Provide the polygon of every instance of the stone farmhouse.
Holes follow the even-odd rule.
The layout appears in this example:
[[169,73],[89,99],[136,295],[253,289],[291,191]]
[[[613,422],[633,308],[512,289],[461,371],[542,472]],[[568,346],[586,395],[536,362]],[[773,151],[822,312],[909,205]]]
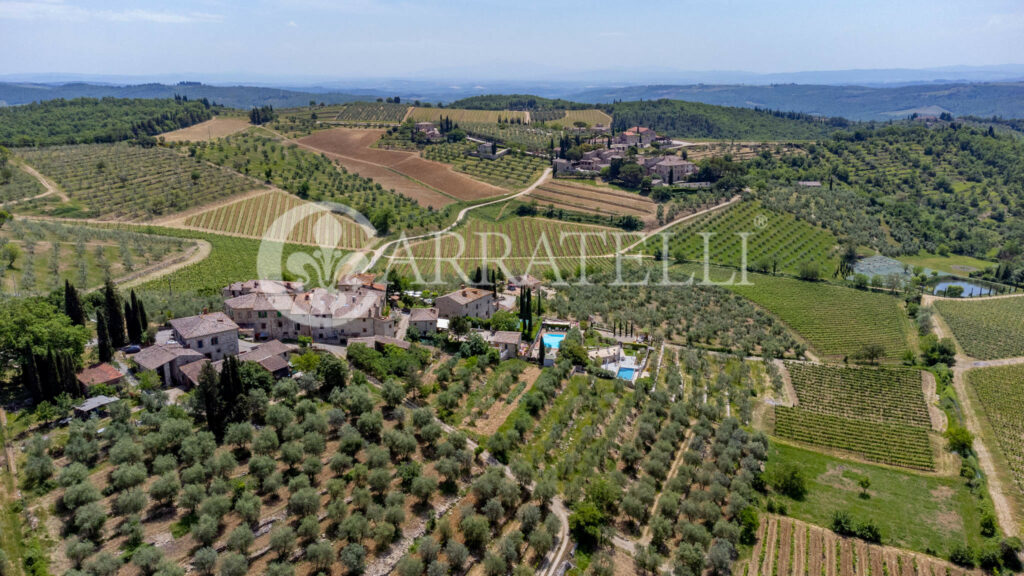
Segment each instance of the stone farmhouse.
[[418,122],[414,125],[416,131],[423,134],[427,141],[432,142],[439,142],[444,140],[444,137],[436,126],[431,122]]
[[339,279],[336,292],[320,288],[304,292],[268,293],[257,290],[226,300],[224,304],[227,315],[258,340],[278,339],[283,340],[307,336],[317,343],[344,344],[348,338],[374,336],[395,336],[395,320],[384,314],[387,307],[385,296],[386,286],[372,283],[372,277],[351,277]]
[[488,320],[498,309],[498,302],[491,290],[464,287],[451,293],[438,297],[435,303],[440,318],[449,318],[470,316]]
[[196,316],[174,319],[169,322],[173,332],[173,340],[184,347],[200,353],[210,360],[220,360],[229,355],[237,355],[239,350],[238,341],[238,334],[239,326],[227,315],[222,312],[216,312]]

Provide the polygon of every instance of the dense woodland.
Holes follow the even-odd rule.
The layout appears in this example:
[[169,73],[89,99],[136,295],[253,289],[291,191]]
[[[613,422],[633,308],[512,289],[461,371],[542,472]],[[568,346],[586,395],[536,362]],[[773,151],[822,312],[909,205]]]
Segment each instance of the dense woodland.
[[523,110],[528,111],[582,109],[592,108],[592,105],[560,99],[545,98],[537,96],[524,94],[512,94],[510,95],[484,95],[465,98],[452,102],[448,107],[482,110]]
[[612,130],[622,131],[636,125],[645,126],[670,137],[763,140],[813,139],[825,137],[835,130],[850,126],[851,122],[841,118],[822,118],[800,113],[723,107],[698,103],[668,100],[633,102],[618,102],[606,107],[606,111],[614,117]]
[[182,97],[170,99],[150,99],[80,98],[72,100],[61,99],[15,107],[0,107],[0,145],[21,147],[46,145],[115,142],[133,139],[139,139],[151,142],[147,137],[189,126],[212,118],[215,109],[208,100],[190,101]]

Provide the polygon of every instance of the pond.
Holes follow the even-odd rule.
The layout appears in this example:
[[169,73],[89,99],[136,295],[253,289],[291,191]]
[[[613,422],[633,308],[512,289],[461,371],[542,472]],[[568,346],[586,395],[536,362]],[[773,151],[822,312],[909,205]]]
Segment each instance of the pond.
[[945,296],[948,288],[957,286],[963,289],[963,293],[959,296],[965,298],[992,295],[996,293],[994,288],[967,280],[951,279],[939,281],[933,289],[933,295]]

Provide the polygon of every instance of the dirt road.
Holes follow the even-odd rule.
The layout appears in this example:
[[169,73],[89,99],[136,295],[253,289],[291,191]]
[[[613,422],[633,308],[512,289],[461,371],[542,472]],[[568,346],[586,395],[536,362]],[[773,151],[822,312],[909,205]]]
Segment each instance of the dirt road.
[[22,170],[36,179],[45,188],[45,192],[31,197],[14,200],[4,203],[0,203],[0,207],[9,206],[38,199],[52,195],[56,195],[66,202],[69,200],[68,196],[53,182],[32,167],[24,163],[20,163],[19,166]]

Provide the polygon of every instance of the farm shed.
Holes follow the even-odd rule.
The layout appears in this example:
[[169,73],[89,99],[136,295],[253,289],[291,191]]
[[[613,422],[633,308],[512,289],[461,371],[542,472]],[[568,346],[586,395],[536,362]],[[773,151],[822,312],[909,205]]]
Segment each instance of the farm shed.
[[119,400],[119,398],[100,395],[89,399],[79,405],[74,407],[74,413],[76,417],[87,418],[95,413],[102,412],[103,408]]

